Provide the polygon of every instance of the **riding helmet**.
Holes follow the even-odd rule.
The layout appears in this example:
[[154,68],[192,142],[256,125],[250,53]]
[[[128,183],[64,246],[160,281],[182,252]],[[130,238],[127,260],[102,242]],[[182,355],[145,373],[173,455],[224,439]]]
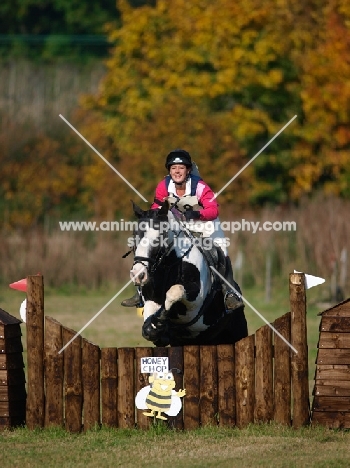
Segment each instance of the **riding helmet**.
[[190,154],[186,151],[182,149],[175,149],[168,154],[166,160],[165,167],[169,170],[170,166],[174,164],[182,164],[186,166],[187,167],[192,167],[192,162]]

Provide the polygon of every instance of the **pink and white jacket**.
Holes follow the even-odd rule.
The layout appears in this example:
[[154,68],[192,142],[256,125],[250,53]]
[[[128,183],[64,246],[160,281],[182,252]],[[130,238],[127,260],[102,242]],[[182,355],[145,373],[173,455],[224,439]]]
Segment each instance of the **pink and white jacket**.
[[[204,181],[197,177],[190,174],[188,180],[187,178],[185,195],[193,195],[197,197],[199,204],[203,207],[199,210],[200,214],[200,220],[205,221],[214,221],[218,216],[219,211],[214,192],[210,188]],[[171,196],[181,198],[176,193],[176,188],[174,182],[170,179],[164,178],[157,186],[155,192],[154,202],[151,207],[151,209],[156,209],[160,208],[160,202],[164,201],[166,197]],[[196,186],[194,194],[193,192],[193,180],[195,180]]]

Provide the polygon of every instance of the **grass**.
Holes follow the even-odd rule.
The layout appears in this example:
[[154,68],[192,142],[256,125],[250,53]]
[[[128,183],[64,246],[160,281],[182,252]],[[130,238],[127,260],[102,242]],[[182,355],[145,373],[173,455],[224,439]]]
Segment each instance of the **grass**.
[[104,428],[77,435],[69,434],[59,429],[29,431],[22,429],[0,433],[0,443],[6,456],[2,458],[1,466],[5,468],[22,466],[31,467],[113,467],[118,466],[127,468],[140,467],[160,468],[169,466],[173,468],[182,467],[190,468],[211,467],[233,467],[237,466],[252,467],[258,466],[265,467],[347,467],[350,459],[350,432],[331,431],[324,428],[304,428],[297,431],[282,426],[272,425],[253,425],[241,430],[208,427],[189,432],[180,432],[165,430],[161,424],[146,431],[108,429]]

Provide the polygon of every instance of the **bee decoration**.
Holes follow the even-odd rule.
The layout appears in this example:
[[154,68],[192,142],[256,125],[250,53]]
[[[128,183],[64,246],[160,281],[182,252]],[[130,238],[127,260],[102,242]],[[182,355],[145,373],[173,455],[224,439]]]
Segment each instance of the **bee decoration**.
[[167,420],[167,418],[161,414],[164,413],[170,416],[176,416],[181,409],[182,405],[180,398],[186,396],[186,390],[184,389],[177,391],[174,390],[176,384],[172,371],[168,372],[156,372],[149,376],[149,381],[150,385],[142,388],[137,394],[135,400],[136,407],[139,409],[148,409],[150,412],[144,412],[143,414],[150,417],[155,417],[163,420]]

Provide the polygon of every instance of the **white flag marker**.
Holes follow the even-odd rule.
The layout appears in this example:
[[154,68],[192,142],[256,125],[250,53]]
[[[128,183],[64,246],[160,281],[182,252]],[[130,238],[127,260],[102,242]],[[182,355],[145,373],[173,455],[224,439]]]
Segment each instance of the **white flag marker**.
[[[315,286],[317,286],[324,283],[325,281],[325,279],[323,278],[307,274],[305,274],[305,285],[306,289],[309,289]],[[296,270],[294,270],[294,273],[304,273]]]

